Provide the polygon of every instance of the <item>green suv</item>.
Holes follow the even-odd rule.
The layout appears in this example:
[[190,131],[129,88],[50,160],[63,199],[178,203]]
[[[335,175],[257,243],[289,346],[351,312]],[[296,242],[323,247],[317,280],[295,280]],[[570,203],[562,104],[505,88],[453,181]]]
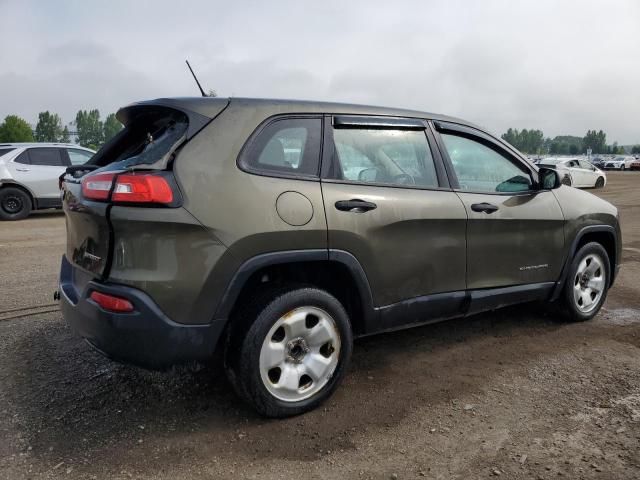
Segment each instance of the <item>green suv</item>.
[[599,311],[619,269],[621,237],[616,207],[590,194],[561,184],[555,171],[534,166],[509,144],[460,119],[413,111],[342,104],[261,99],[186,98],[149,100],[124,107],[117,115],[126,127],[85,165],[68,168],[61,181],[67,228],[67,251],[63,257],[58,292],[64,317],[94,348],[117,360],[152,368],[211,358],[216,351],[224,355],[225,369],[238,394],[265,416],[282,417],[311,410],[332,394],[345,373],[356,337],[488,311],[511,304],[540,300],[558,307],[569,320],[589,320]]

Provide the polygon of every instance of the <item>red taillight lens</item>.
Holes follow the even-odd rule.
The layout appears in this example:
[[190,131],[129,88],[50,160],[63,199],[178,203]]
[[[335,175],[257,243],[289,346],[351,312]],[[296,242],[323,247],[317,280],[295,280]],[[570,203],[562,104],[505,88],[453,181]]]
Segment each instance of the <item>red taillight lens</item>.
[[131,312],[135,309],[132,304],[129,300],[122,298],[106,294],[101,293],[94,290],[89,297],[98,304],[102,309],[114,312],[123,313]]
[[84,177],[81,183],[83,196],[88,199],[95,200],[108,200],[113,181],[116,174],[114,173],[99,173],[101,174],[89,175]]
[[[82,179],[82,191],[84,197],[91,200],[136,203],[169,204],[173,202],[174,195],[170,184],[165,178],[157,174],[141,173],[124,174],[112,173],[101,173],[93,175],[88,175]],[[113,185],[115,178],[115,187]]]
[[165,178],[161,176],[150,174],[122,174],[117,177],[116,184],[112,195],[111,200],[115,202],[153,203],[170,204],[173,200],[173,192],[171,187]]

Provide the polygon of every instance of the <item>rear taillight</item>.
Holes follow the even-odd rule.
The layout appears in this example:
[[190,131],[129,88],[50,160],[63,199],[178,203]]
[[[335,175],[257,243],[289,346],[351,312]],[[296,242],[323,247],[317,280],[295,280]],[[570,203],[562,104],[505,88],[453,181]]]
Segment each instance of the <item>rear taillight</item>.
[[83,196],[88,199],[95,200],[108,200],[112,186],[115,173],[99,173],[101,174],[89,175],[84,177],[81,183]]
[[99,306],[105,310],[113,312],[124,313],[132,312],[134,309],[133,304],[129,300],[119,297],[94,291],[90,295],[91,299],[96,302]]
[[85,198],[98,201],[110,201],[118,203],[139,203],[162,204],[171,204],[174,199],[173,190],[169,182],[164,176],[153,173],[101,173],[85,176],[82,181],[82,191]]
[[165,178],[161,176],[150,174],[120,174],[116,180],[116,184],[111,197],[113,202],[157,203],[164,204],[170,204],[173,200],[173,192],[171,187]]

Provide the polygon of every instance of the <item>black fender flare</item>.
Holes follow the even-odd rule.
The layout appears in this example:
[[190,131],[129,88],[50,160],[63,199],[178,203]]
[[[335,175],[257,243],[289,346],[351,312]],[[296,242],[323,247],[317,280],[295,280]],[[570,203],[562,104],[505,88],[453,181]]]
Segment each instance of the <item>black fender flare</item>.
[[[564,287],[569,271],[571,263],[577,250],[577,247],[581,240],[586,234],[596,232],[605,232],[611,234],[614,240],[614,246],[616,250],[615,255],[617,255],[617,248],[618,242],[617,233],[614,227],[609,225],[590,225],[581,228],[576,235],[572,242],[566,258],[565,259],[559,280],[558,280],[551,296],[550,301],[556,301],[560,296]],[[615,265],[618,265],[618,259],[614,257],[613,261],[614,267],[611,272],[610,284],[609,286],[613,285],[616,273]]]
[[215,319],[226,321],[229,317],[234,307],[242,289],[251,276],[260,269],[274,265],[290,263],[315,262],[334,262],[341,263],[348,270],[354,281],[362,302],[362,311],[365,317],[365,324],[369,324],[377,313],[373,306],[373,299],[368,279],[360,262],[350,253],[342,250],[324,249],[310,249],[306,250],[279,251],[262,254],[250,258],[241,264],[229,283],[216,310]]

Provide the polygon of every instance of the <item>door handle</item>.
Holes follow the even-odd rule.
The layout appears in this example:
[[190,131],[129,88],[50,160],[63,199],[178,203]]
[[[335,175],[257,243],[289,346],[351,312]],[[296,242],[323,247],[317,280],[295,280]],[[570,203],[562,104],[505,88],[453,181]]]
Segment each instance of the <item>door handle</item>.
[[471,209],[476,212],[483,212],[489,214],[490,214],[498,210],[497,206],[489,203],[483,202],[484,203],[471,204]]
[[336,201],[335,206],[336,209],[343,211],[358,213],[363,213],[377,208],[376,204],[372,202],[368,202],[360,199],[352,199],[350,200],[344,200]]
[[16,168],[16,171],[23,172],[28,172],[31,170],[27,168]]

